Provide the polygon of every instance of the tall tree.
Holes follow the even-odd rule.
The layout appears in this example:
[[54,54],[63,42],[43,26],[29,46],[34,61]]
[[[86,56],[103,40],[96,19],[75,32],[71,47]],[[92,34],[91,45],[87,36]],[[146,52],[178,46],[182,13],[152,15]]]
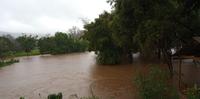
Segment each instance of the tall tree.
[[[98,18],[93,22],[85,26],[86,32],[86,36],[90,43],[90,47],[92,47],[92,50],[99,52],[103,52],[106,50],[113,51],[117,49],[110,49],[102,42],[99,42],[99,38],[101,40],[106,38],[107,39],[102,41],[111,41],[105,43],[109,44],[113,44],[116,48],[117,46],[118,56],[123,57],[124,60],[132,60],[132,53],[138,51],[145,57],[149,59],[160,59],[164,62],[168,64],[170,69],[171,73],[173,72],[171,59],[172,53],[171,49],[176,49],[182,46],[187,42],[191,40],[193,36],[200,36],[200,22],[199,11],[200,5],[199,0],[107,0],[112,5],[113,9],[111,13],[104,13]],[[105,53],[108,55],[112,53]],[[103,48],[103,51],[100,50]],[[109,57],[106,58],[109,59]]]
[[55,42],[53,37],[47,36],[45,37],[41,37],[38,41],[38,46],[41,54],[48,54],[53,53],[54,48],[56,47]]
[[120,63],[121,53],[121,48],[117,46],[114,42],[113,38],[112,37],[112,31],[110,27],[110,20],[112,20],[112,15],[106,12],[102,13],[104,14],[99,15],[99,18],[95,19],[95,21],[89,24],[86,24],[85,27],[85,33],[84,38],[88,40],[89,42],[89,50],[92,51],[96,51],[94,52],[98,55],[97,59],[98,63],[103,64],[115,64]]
[[27,53],[31,52],[31,50],[33,50],[36,46],[37,36],[22,34],[24,35],[20,36],[17,38],[16,39],[19,43],[22,48],[22,50],[26,52]]
[[[113,6],[115,9],[116,14],[118,21],[115,22],[119,24],[118,27],[119,27],[118,34],[123,33],[125,36],[132,37],[134,42],[132,44],[133,46],[136,42],[137,44],[135,45],[139,45],[139,49],[143,56],[147,56],[146,57],[155,59],[155,56],[158,56],[158,58],[163,58],[164,62],[166,62],[169,66],[169,68],[172,74],[172,69],[171,56],[172,54],[171,49],[180,46],[180,42],[183,44],[186,39],[187,41],[193,37],[191,36],[199,35],[199,25],[200,27],[199,20],[199,0],[181,0],[183,1],[177,0],[110,0],[110,3],[114,5]],[[123,30],[125,31],[129,31],[130,34],[125,34],[129,32],[123,32]],[[129,39],[127,39],[127,41],[132,41]],[[127,44],[129,43],[125,43],[123,44]],[[117,37],[121,38],[120,36]],[[119,41],[123,41],[123,38],[122,40]],[[121,28],[122,32],[120,30]]]
[[14,47],[13,49],[13,44],[8,38],[4,37],[0,37],[0,63],[3,59],[4,60],[5,57],[9,55],[7,54],[11,51],[13,51]]

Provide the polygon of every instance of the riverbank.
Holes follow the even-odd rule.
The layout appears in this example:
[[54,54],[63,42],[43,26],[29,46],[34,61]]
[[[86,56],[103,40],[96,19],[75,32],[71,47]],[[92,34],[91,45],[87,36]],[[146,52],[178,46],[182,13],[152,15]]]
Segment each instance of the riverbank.
[[[13,59],[18,57],[31,56],[43,55],[46,55],[40,53],[39,49],[35,49],[35,50],[30,51],[32,52],[27,53],[23,51],[13,53],[9,55],[7,55],[7,59]],[[14,61],[10,62],[3,62],[5,63],[1,62],[0,65],[0,67],[2,67],[10,65],[15,63],[17,62],[12,62]],[[72,53],[58,54],[51,54],[50,55],[56,55],[54,56],[59,55],[73,54],[75,54],[79,53],[79,54],[84,52],[70,52]],[[19,62],[19,60],[15,60],[18,62]],[[49,55],[49,54],[46,54],[47,55]]]
[[39,49],[35,49],[35,50],[30,51],[32,52],[27,53],[23,51],[14,53],[13,56],[15,57],[28,56],[40,55],[40,53]]
[[0,68],[6,66],[19,62],[19,60],[11,59],[10,60],[2,61],[0,63]]
[[10,54],[11,55],[7,55],[7,59],[3,60],[0,61],[0,67],[8,66],[9,65],[19,62],[19,60],[13,58],[25,56],[31,56],[40,55],[40,51],[37,49],[33,50],[31,52],[27,53],[23,51]]

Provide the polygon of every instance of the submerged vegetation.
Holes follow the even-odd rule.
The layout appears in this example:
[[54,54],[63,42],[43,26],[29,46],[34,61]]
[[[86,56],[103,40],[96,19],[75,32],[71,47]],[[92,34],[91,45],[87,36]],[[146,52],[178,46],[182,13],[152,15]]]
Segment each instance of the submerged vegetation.
[[169,73],[168,74],[165,70],[158,67],[156,67],[152,66],[149,72],[145,74],[143,73],[138,74],[138,75],[135,79],[135,83],[137,86],[138,90],[138,94],[140,98],[141,99],[179,99],[179,95],[177,89],[176,91],[175,87],[171,87],[174,85],[168,81],[170,80]]
[[[172,65],[172,49],[177,50],[191,42],[194,36],[200,36],[200,0],[107,0],[113,8],[111,12],[105,12],[99,15],[93,22],[87,23],[84,26],[85,30],[83,31],[73,28],[66,33],[62,32],[58,32],[53,36],[47,36],[41,37],[25,34],[17,38],[8,35],[0,37],[0,67],[14,63],[19,61],[14,60],[13,57],[20,56],[24,56],[44,54],[63,54],[76,52],[93,51],[97,54],[97,62],[100,64],[108,64],[115,65],[113,64],[132,63],[133,61],[133,53],[139,52],[144,60],[157,60],[163,62],[168,65],[169,73],[164,70],[153,66],[147,74],[139,74],[135,80],[138,90],[138,94],[141,99],[179,99],[179,93],[172,85],[170,81],[170,76],[172,77],[174,72]],[[187,90],[187,95],[188,99],[199,99],[199,88],[195,87]],[[48,96],[48,99],[62,99],[62,93],[57,94],[52,94]],[[98,99],[95,97],[83,97],[82,99]],[[24,99],[22,96],[20,99]]]
[[11,65],[11,64],[19,62],[19,60],[11,59],[9,60],[0,61],[0,67],[7,66],[7,65]]
[[173,75],[172,60],[172,49],[177,50],[191,42],[194,36],[200,36],[200,12],[199,14],[200,6],[200,0],[108,0],[108,3],[110,3],[113,9],[110,13],[106,12],[103,13],[91,23],[85,24],[85,33],[84,38],[89,41],[89,51],[95,51],[97,55],[97,61],[102,64],[109,64],[132,63],[133,59],[132,53],[139,52],[144,59],[149,60],[158,60],[168,64],[171,76]]
[[187,99],[200,99],[200,88],[196,85],[193,86],[195,87],[189,88],[186,90]]

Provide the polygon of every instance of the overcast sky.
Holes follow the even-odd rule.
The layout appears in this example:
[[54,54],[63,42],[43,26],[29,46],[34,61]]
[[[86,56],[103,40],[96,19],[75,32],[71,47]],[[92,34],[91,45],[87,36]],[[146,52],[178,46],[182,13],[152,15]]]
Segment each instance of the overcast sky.
[[87,18],[90,20],[92,20],[105,10],[110,12],[110,5],[106,3],[106,0],[0,0],[0,31],[2,31],[18,33],[24,32],[25,33],[53,33],[57,31],[66,31],[73,26],[77,26],[80,28],[84,27],[83,26],[83,22],[82,24],[81,18]]

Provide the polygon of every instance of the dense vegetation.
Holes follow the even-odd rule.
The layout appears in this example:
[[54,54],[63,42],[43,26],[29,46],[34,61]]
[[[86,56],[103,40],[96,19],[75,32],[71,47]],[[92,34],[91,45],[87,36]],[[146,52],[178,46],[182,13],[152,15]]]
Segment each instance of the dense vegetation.
[[82,52],[87,50],[87,46],[88,42],[87,41],[82,39],[83,32],[81,32],[78,28],[74,27],[69,30],[69,33],[56,32],[55,36],[46,36],[38,38],[38,36],[24,34],[16,38],[15,38],[10,35],[1,36],[0,39],[0,66],[2,66],[10,64],[18,61],[12,59],[15,57],[22,56],[39,55],[40,53],[43,54],[62,54],[76,52]]
[[[53,36],[45,36],[38,39],[38,36],[28,35],[23,35],[15,39],[11,36],[0,36],[0,67],[2,66],[11,64],[18,61],[11,59],[15,56],[47,54],[62,54],[76,52],[82,52],[87,50],[94,51],[97,55],[97,62],[101,64],[112,64],[131,63],[133,62],[133,58],[132,54],[136,52],[140,52],[143,59],[150,60],[158,60],[168,64],[171,76],[173,74],[172,61],[172,49],[177,50],[191,42],[194,36],[200,36],[200,0],[107,0],[113,8],[110,13],[106,12],[103,13],[91,23],[86,23],[84,27],[85,28],[83,37],[81,31],[74,27],[67,32],[69,33],[58,32]],[[152,68],[149,73],[139,75],[136,79],[136,84],[138,88],[140,99],[179,99],[179,96],[176,90],[172,88],[169,82],[169,76],[164,70],[157,68]],[[187,95],[188,99],[199,99],[199,88],[195,87],[187,90]],[[48,95],[48,99],[62,99],[62,93],[57,94]],[[25,99],[22,96],[21,99]]]
[[135,81],[135,82],[137,86],[138,94],[138,98],[141,99],[179,99],[179,94],[175,87],[172,87],[172,82],[168,81],[170,80],[169,73],[167,73],[164,69],[158,68],[160,67],[151,66],[150,70],[145,74],[142,72],[136,76]]
[[92,22],[85,25],[85,33],[84,38],[89,41],[89,50],[95,51],[98,56],[97,61],[103,64],[107,64],[130,63],[132,62],[132,53],[136,52],[140,52],[143,58],[149,60],[149,59],[160,60],[168,64],[170,70],[172,75],[172,61],[171,63],[172,49],[177,50],[191,41],[193,36],[200,36],[200,0],[108,0],[108,4],[109,2],[113,8],[112,13],[105,12],[100,15]]
[[[0,37],[0,67],[12,64],[13,63],[18,62],[18,60],[13,59],[12,55],[14,50],[15,50],[15,45],[11,42],[13,41],[8,40],[10,39],[5,37]],[[6,59],[6,57],[8,57],[9,55],[10,59]]]
[[71,34],[61,33],[63,32],[58,32],[55,34],[56,35],[51,37],[49,36],[43,37],[38,40],[38,46],[41,54],[59,54],[75,52],[82,52],[86,50],[87,48],[87,42],[84,40],[80,38],[76,37]]
[[37,48],[37,36],[29,35],[27,35],[23,34],[23,35],[16,38],[15,38],[10,35],[1,36],[0,39],[0,60],[2,60],[2,61],[7,59],[12,58],[19,56],[34,55],[38,55],[39,53],[40,52],[36,50]]
[[200,99],[200,88],[196,85],[193,86],[195,87],[189,88],[186,90],[187,99]]
[[13,52],[13,44],[8,38],[4,37],[0,37],[0,60],[4,60],[5,56],[11,52],[12,50]]
[[23,35],[18,37],[17,39],[16,37],[16,41],[20,44],[21,50],[27,53],[31,52],[35,47],[36,49],[36,46],[37,36],[23,34]]

